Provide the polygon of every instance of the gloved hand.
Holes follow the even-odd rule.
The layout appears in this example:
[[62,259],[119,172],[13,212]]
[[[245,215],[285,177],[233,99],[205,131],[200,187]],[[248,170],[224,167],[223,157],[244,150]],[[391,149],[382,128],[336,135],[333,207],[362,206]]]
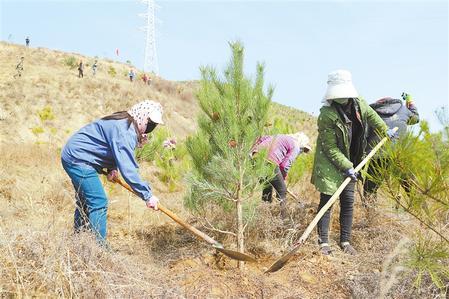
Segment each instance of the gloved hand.
[[350,179],[355,182],[357,181],[358,173],[353,169],[355,168],[351,168],[346,171],[346,176],[352,178]]
[[146,206],[149,208],[151,208],[157,211],[158,209],[157,205],[159,200],[156,196],[155,197],[154,195],[150,197],[146,202]]
[[390,140],[391,139],[392,139],[396,137],[397,131],[394,131],[394,129],[388,129],[386,133]]
[[113,182],[118,178],[119,174],[117,170],[113,169],[114,170],[108,171],[107,177],[108,181]]
[[403,92],[401,96],[402,96],[403,100],[406,102],[406,106],[408,109],[411,105],[415,104],[414,103],[413,99],[411,95]]

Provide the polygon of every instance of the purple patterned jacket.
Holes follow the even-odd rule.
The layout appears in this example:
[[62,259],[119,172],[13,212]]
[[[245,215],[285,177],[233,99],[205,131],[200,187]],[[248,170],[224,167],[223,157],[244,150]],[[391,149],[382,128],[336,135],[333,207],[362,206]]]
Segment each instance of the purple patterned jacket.
[[288,135],[283,135],[282,134],[273,136],[267,135],[259,137],[253,146],[251,150],[252,155],[253,155],[263,149],[268,149],[267,159],[279,166],[281,172],[284,178],[285,179],[291,166],[293,162],[301,152],[301,149],[297,146],[295,141],[292,137]]

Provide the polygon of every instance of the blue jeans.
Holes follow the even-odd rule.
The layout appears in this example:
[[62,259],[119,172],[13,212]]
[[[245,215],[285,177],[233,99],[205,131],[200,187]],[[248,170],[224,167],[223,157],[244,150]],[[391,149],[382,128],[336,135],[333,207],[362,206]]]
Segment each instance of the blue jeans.
[[95,233],[97,240],[101,243],[105,243],[107,228],[107,198],[98,174],[94,168],[86,164],[69,163],[62,160],[63,167],[69,176],[75,189],[76,201],[76,206],[74,216],[74,227],[75,233],[85,229],[90,229]]

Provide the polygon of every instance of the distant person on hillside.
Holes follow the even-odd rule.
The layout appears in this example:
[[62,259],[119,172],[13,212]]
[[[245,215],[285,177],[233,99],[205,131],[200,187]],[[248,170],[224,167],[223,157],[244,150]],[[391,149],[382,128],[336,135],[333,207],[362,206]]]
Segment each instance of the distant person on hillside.
[[130,69],[129,73],[128,74],[130,82],[133,82],[135,77],[135,73],[133,69]]
[[84,61],[80,60],[78,69],[79,73],[78,77],[81,78],[83,78],[83,74],[84,68],[83,62]]
[[98,63],[96,59],[92,66],[93,77],[94,76],[95,76],[97,71]]
[[[410,94],[402,93],[402,99],[395,99],[391,97],[385,97],[378,100],[374,103],[370,105],[388,126],[391,129],[398,127],[398,131],[393,140],[393,142],[400,138],[407,132],[407,126],[417,124],[419,121],[419,115],[418,110]],[[367,171],[367,176],[364,182],[364,192],[363,203],[365,207],[368,207],[375,204],[377,200],[377,190],[380,186],[372,179],[376,177],[376,168],[383,164],[382,161],[382,154],[381,154],[375,156],[370,162]],[[380,139],[371,127],[369,131],[367,147],[367,151],[370,151],[380,140]],[[409,175],[403,174],[402,186],[407,193],[410,191]]]
[[26,40],[26,47],[29,47],[30,41],[29,37],[26,37],[25,42]]
[[283,134],[268,136],[270,135],[259,137],[251,149],[251,156],[259,152],[263,149],[267,149],[267,160],[275,166],[274,171],[274,176],[268,183],[264,189],[262,195],[262,200],[266,202],[272,202],[272,198],[273,188],[274,188],[281,207],[281,216],[284,220],[287,217],[286,204],[287,187],[285,182],[289,169],[300,153],[307,153],[312,149],[309,143],[309,139],[303,132],[298,132],[295,134]]
[[[337,70],[328,75],[327,88],[318,120],[318,135],[311,181],[320,193],[319,212],[348,176],[352,180],[340,195],[340,247],[346,254],[356,255],[357,251],[350,245],[353,217],[354,191],[358,175],[354,168],[364,159],[367,137],[365,129],[368,125],[381,134],[387,133],[391,138],[393,134],[378,115],[359,95],[352,83],[351,72],[344,70]],[[329,208],[317,224],[319,249],[323,255],[331,255],[331,248],[329,244],[329,228],[331,216],[331,208]]]
[[148,81],[148,77],[146,73],[144,73],[142,77],[142,80],[144,83],[146,85]]
[[16,75],[15,73],[14,78],[21,77],[22,75],[22,73],[24,69],[24,59],[23,55],[20,59],[19,63],[17,64],[15,70],[16,68]]
[[159,124],[163,124],[162,116],[163,112],[161,104],[153,101],[147,100],[132,106],[130,110],[117,112],[89,124],[82,128],[71,137],[63,148],[61,158],[63,167],[71,179],[76,195],[76,205],[74,217],[74,228],[76,232],[88,229],[94,232],[100,244],[106,244],[107,222],[107,213],[108,201],[98,174],[105,167],[108,171],[108,180],[113,181],[117,178],[119,172],[128,185],[142,198],[148,208],[157,209],[158,198],[153,194],[149,184],[141,179],[138,172],[138,165],[134,155],[136,147],[142,146],[147,139],[147,135],[153,131]]

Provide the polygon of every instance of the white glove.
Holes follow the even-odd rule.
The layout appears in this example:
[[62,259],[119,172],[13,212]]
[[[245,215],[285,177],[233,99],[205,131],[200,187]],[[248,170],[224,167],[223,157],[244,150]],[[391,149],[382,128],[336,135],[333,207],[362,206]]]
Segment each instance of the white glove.
[[146,206],[149,208],[151,208],[155,210],[158,210],[157,203],[158,205],[159,199],[155,196],[154,195],[150,197],[146,202]]

